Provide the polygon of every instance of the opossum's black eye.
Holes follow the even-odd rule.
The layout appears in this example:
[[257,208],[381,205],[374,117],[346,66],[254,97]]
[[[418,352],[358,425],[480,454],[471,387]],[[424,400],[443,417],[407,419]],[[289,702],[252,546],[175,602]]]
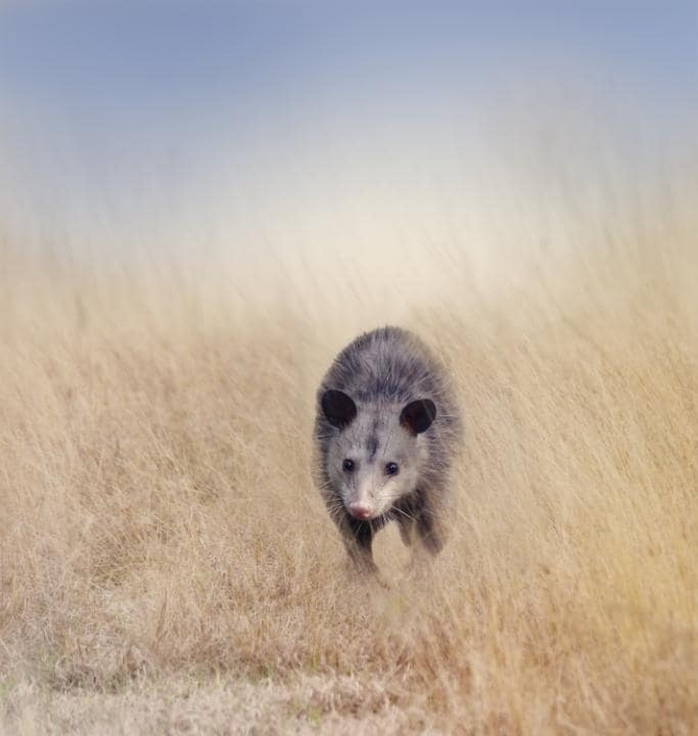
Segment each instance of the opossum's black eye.
[[398,464],[394,462],[391,462],[385,465],[385,471],[387,475],[395,475],[399,472],[399,468]]
[[342,463],[343,470],[347,472],[351,472],[354,470],[355,464],[353,460],[347,458],[343,460],[343,465]]

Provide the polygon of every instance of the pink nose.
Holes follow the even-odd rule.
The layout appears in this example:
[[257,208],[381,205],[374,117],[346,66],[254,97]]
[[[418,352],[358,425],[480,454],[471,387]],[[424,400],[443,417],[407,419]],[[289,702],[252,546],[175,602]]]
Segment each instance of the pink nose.
[[365,504],[359,503],[350,503],[348,506],[348,510],[352,516],[360,520],[365,520],[370,518],[371,514],[371,508]]

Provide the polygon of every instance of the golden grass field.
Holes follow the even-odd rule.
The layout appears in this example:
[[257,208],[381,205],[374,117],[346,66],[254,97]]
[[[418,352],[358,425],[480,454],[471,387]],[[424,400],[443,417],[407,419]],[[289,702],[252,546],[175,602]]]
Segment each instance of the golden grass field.
[[[317,243],[301,251],[251,253],[243,263],[195,254],[186,259],[80,257],[58,243],[30,252],[11,239],[3,240],[0,302],[0,733],[238,733],[689,734],[698,732],[698,224],[687,177],[665,182],[665,197],[617,199],[623,185],[612,182],[580,213],[573,192],[545,198],[545,211],[511,207],[485,231],[453,215],[444,228],[372,243],[368,222],[355,249],[338,227],[336,250]],[[426,580],[412,580],[396,529],[380,532],[375,549],[388,589],[351,578],[342,546],[311,481],[314,390],[333,356],[356,332],[390,322],[413,329],[443,355],[455,380],[466,419],[467,442],[456,473],[458,511],[451,539]]]

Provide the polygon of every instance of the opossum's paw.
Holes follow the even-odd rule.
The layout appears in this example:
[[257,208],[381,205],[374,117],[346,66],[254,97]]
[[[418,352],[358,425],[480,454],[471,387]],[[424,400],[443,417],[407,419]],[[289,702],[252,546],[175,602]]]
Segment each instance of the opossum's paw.
[[350,574],[352,574],[358,577],[369,577],[378,573],[378,568],[371,558],[356,556],[358,557],[350,557],[347,561],[347,568]]
[[370,585],[374,586],[382,591],[390,590],[391,587],[389,583],[379,571],[370,577]]
[[389,585],[375,563],[366,561],[359,563],[350,561],[347,570],[347,575],[353,583],[384,589],[389,589]]
[[434,568],[434,557],[425,550],[418,547],[413,553],[410,561],[406,568],[407,577],[415,582],[424,583],[431,579]]

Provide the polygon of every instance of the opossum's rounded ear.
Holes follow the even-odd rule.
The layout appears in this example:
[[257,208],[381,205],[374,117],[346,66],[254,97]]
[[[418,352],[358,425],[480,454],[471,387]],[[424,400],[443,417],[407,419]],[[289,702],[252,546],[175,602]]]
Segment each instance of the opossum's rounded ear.
[[351,423],[356,416],[357,412],[356,404],[348,395],[341,391],[337,390],[328,390],[323,394],[321,402],[323,411],[329,422],[334,426],[341,428],[345,427]]
[[400,417],[400,424],[410,431],[412,434],[417,435],[427,430],[432,423],[436,416],[436,407],[433,401],[429,399],[420,399],[407,404],[402,410]]

